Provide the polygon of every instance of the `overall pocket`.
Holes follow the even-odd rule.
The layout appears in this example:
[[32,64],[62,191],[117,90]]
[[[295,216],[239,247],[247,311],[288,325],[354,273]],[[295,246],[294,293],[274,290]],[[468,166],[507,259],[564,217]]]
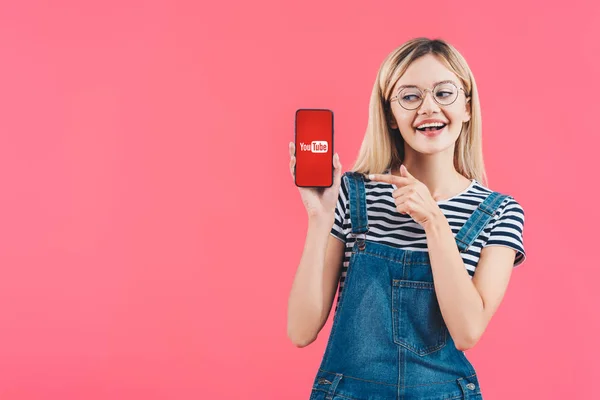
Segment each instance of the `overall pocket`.
[[392,307],[393,339],[395,343],[404,347],[421,356],[426,355],[439,350],[446,345],[447,329],[440,311],[433,282],[404,280],[393,279],[392,284]]

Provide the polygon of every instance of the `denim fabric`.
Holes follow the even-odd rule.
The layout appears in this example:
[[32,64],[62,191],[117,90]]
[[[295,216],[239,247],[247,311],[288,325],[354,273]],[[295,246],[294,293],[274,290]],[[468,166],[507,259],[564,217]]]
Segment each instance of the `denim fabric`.
[[[483,399],[476,372],[464,353],[456,348],[443,319],[436,296],[428,251],[410,251],[365,239],[368,226],[366,198],[363,175],[347,171],[343,176],[349,189],[351,232],[356,238],[339,303],[323,358],[313,384],[310,400],[408,400]],[[455,237],[459,252],[467,251],[507,196],[493,191],[473,213]]]

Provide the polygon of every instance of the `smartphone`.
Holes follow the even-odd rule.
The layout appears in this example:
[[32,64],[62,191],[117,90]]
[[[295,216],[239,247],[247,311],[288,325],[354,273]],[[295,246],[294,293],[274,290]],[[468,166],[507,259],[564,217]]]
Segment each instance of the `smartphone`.
[[296,159],[295,168],[295,184],[299,187],[331,187],[333,183],[333,156],[334,152],[333,145],[334,128],[333,119],[333,112],[328,109],[297,109],[295,117],[295,155]]

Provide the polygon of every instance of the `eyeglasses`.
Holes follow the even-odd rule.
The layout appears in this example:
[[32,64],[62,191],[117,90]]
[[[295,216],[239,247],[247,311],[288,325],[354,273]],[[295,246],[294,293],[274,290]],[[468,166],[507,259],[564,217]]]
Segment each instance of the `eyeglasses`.
[[[424,89],[425,93],[431,90],[435,102],[441,106],[448,106],[455,102],[458,97],[459,90],[462,90],[467,97],[467,94],[463,88],[457,88],[457,86],[451,82],[445,81],[437,84],[433,90],[429,89]],[[413,110],[419,108],[421,105],[425,96],[422,90],[415,86],[402,87],[398,94],[390,99],[391,102],[397,99],[400,106],[408,110]]]

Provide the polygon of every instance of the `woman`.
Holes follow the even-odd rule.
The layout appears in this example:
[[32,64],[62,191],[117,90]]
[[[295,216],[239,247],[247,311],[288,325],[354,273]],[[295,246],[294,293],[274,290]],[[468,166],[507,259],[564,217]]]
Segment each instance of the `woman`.
[[[463,352],[477,343],[503,298],[513,268],[526,260],[522,237],[524,211],[515,198],[487,189],[482,153],[481,117],[475,80],[466,62],[456,49],[445,41],[418,38],[409,41],[392,52],[381,65],[371,96],[367,131],[353,170],[342,175],[338,154],[334,156],[334,184],[327,189],[298,188],[309,216],[309,226],[305,246],[291,291],[288,306],[288,336],[300,348],[314,341],[327,320],[339,281],[339,293],[329,340],[309,399],[482,399],[477,373]],[[290,169],[293,178],[295,162],[294,144],[290,142]]]

